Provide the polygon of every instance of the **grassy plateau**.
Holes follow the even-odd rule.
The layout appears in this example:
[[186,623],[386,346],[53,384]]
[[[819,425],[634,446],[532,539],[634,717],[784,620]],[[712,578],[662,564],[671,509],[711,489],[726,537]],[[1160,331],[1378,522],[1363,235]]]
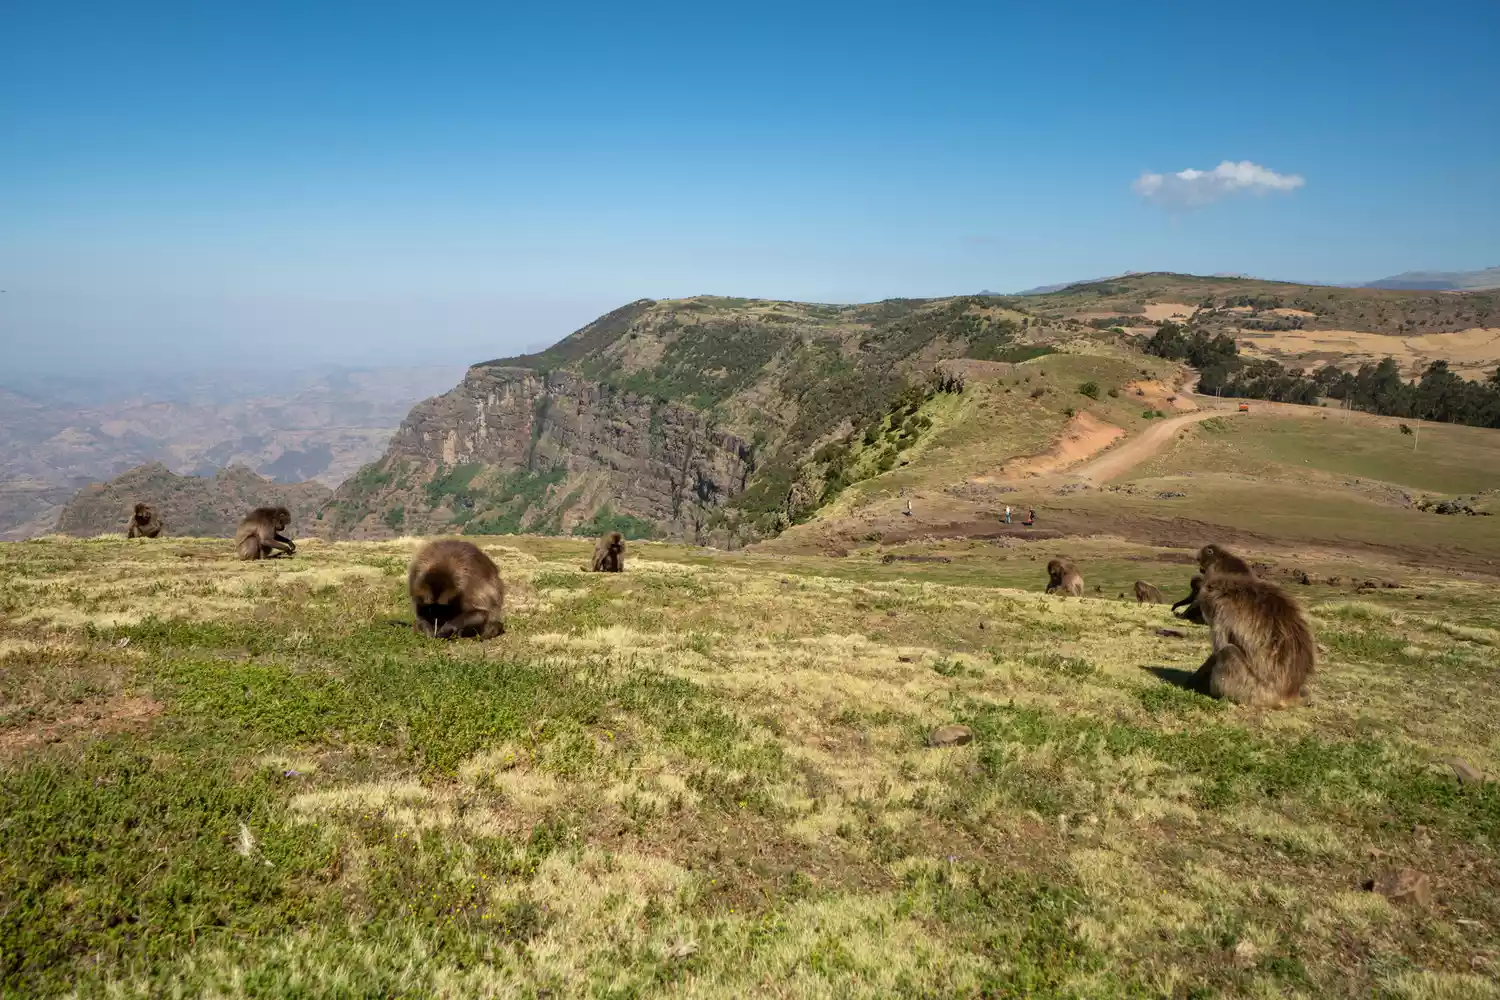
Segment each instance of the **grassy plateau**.
[[[1174,687],[1160,675],[1195,668],[1208,651],[1207,631],[1113,596],[1144,577],[1174,597],[1186,592],[1189,551],[1101,539],[1069,542],[1092,595],[1081,600],[1043,596],[1044,566],[1059,542],[935,544],[922,551],[948,562],[883,562],[878,549],[839,559],[632,545],[625,575],[585,574],[586,542],[519,536],[487,544],[508,584],[508,634],[489,643],[424,641],[406,627],[405,567],[419,541],[302,544],[294,560],[239,564],[223,540],[48,539],[0,546],[0,996],[808,997],[1175,996],[1500,997],[1500,787],[1456,780],[1448,758],[1500,773],[1500,613],[1491,582],[1407,571],[1399,589],[1299,586],[1323,651],[1309,706],[1281,713],[1235,709]],[[1430,906],[1394,904],[1364,882],[1401,866],[1430,877]],[[972,744],[933,750],[926,733],[951,721],[973,727]]]

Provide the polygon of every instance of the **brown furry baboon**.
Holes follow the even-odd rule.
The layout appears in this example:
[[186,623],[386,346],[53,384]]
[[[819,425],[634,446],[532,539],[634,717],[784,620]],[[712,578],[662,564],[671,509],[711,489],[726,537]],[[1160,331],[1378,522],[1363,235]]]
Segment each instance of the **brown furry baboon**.
[[1209,544],[1202,547],[1198,556],[1199,567],[1205,577],[1211,574],[1238,574],[1252,576],[1251,568],[1244,560],[1215,544]]
[[1137,581],[1134,585],[1134,592],[1138,603],[1153,603],[1158,604],[1163,603],[1163,597],[1161,591],[1156,587],[1144,581]]
[[154,509],[146,503],[136,503],[128,525],[127,538],[155,538],[159,536],[162,530],[163,526]]
[[235,544],[238,556],[242,560],[254,560],[279,557],[283,553],[289,556],[295,553],[296,545],[282,533],[289,525],[292,517],[286,507],[259,507],[248,513],[239,523],[235,537]]
[[592,557],[591,570],[595,572],[623,572],[625,543],[621,532],[616,531],[607,533],[598,540]]
[[1052,559],[1047,566],[1049,582],[1045,592],[1049,594],[1059,591],[1080,598],[1084,590],[1084,580],[1071,563],[1060,559]]
[[504,596],[504,586],[495,563],[473,543],[455,539],[445,539],[428,543],[413,557],[408,576],[409,592],[415,617],[412,628],[421,635],[445,639],[460,637],[492,638],[505,632],[501,615]]
[[[1203,575],[1194,575],[1190,582],[1190,594],[1172,605],[1171,609],[1176,617],[1199,624],[1205,624],[1201,610],[1197,605],[1197,601],[1203,582]],[[1179,613],[1178,608],[1184,609]]]
[[1197,605],[1211,629],[1213,651],[1194,677],[1194,687],[1207,694],[1240,704],[1261,707],[1286,707],[1299,703],[1305,682],[1314,669],[1316,647],[1309,623],[1297,603],[1273,583],[1245,575],[1210,575],[1199,590]]

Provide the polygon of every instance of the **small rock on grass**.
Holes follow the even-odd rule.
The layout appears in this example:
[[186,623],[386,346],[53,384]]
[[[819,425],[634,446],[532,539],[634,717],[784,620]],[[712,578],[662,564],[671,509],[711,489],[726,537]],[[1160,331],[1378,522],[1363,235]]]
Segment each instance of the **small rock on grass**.
[[949,724],[938,728],[932,731],[928,738],[928,745],[932,747],[948,747],[968,744],[974,740],[974,732],[970,727],[959,724]]
[[1366,883],[1366,889],[1383,895],[1394,904],[1428,906],[1432,899],[1431,881],[1426,874],[1409,867],[1388,871]]
[[1489,780],[1487,776],[1465,760],[1458,758],[1450,758],[1446,762],[1457,778],[1460,785],[1465,786],[1480,785]]
[[1186,633],[1180,630],[1172,628],[1157,628],[1156,634],[1163,637],[1176,638],[1186,638]]

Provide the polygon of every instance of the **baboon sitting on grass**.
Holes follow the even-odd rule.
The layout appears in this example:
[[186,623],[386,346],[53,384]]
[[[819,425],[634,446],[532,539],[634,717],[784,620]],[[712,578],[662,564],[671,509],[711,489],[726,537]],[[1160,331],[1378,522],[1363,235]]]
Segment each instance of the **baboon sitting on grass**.
[[248,513],[239,523],[235,537],[236,552],[241,560],[254,560],[278,557],[283,554],[290,556],[295,553],[296,545],[282,533],[290,525],[291,515],[286,507],[259,507]]
[[591,572],[623,572],[625,543],[622,534],[616,530],[601,536],[595,547],[591,563]]
[[163,526],[154,509],[150,505],[143,503],[136,503],[127,528],[127,538],[155,538],[159,536],[162,530]]
[[1273,583],[1245,575],[1210,575],[1200,588],[1196,604],[1212,631],[1212,652],[1193,678],[1195,687],[1206,694],[1244,705],[1263,707],[1287,707],[1300,702],[1305,682],[1314,669],[1316,647],[1309,624],[1298,604]]
[[1061,559],[1052,559],[1048,564],[1049,582],[1045,592],[1049,594],[1059,591],[1080,598],[1084,590],[1084,580],[1071,563]]
[[1135,581],[1134,592],[1138,603],[1163,603],[1163,597],[1161,591],[1156,587],[1144,581]]

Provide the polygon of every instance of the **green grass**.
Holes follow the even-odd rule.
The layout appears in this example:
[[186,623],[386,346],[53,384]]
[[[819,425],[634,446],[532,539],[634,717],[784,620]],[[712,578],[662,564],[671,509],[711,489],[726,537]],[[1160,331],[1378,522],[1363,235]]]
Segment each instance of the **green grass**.
[[[1152,669],[1190,670],[1206,655],[1206,631],[1174,623],[1162,606],[1041,595],[1048,542],[1005,548],[948,542],[949,563],[880,563],[878,551],[840,559],[721,553],[643,541],[624,575],[581,573],[588,541],[519,536],[483,543],[507,578],[507,634],[488,643],[424,641],[405,626],[404,567],[417,542],[303,544],[292,561],[234,562],[222,541],[47,541],[0,546],[0,994],[17,995],[811,996],[1156,996],[1190,983],[1195,995],[1488,996],[1494,983],[1473,960],[1500,947],[1500,788],[1460,788],[1441,762],[1455,755],[1495,772],[1493,662],[1500,622],[1487,588],[1435,575],[1355,599],[1345,587],[1301,587],[1324,649],[1310,706],[1281,714],[1238,710],[1163,682]],[[1144,577],[1170,591],[1187,580],[1182,552],[1092,538],[1072,548],[1088,582],[1113,593]],[[1430,911],[1395,908],[1358,888],[1379,866],[1401,862],[1432,872],[1440,903]],[[976,729],[973,745],[939,752],[923,746],[930,727],[955,720]],[[1170,622],[1188,638],[1157,635]]]
[[1302,419],[1255,415],[1255,419],[1215,418],[1200,424],[1189,445],[1152,467],[1163,474],[1226,465],[1255,475],[1290,478],[1306,476],[1309,466],[1323,476],[1356,477],[1442,493],[1465,493],[1500,488],[1500,439],[1494,430],[1446,424],[1424,424],[1419,439],[1399,433],[1397,420],[1377,420],[1361,415],[1332,410]]

